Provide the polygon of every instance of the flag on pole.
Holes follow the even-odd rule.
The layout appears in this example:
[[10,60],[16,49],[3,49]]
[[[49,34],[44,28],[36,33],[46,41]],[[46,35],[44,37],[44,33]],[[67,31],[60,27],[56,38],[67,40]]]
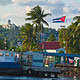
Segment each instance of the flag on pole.
[[72,63],[70,64],[74,63],[74,60],[69,58],[69,63]]
[[62,17],[53,19],[53,23],[56,23],[65,22],[65,20],[66,16],[64,16]]

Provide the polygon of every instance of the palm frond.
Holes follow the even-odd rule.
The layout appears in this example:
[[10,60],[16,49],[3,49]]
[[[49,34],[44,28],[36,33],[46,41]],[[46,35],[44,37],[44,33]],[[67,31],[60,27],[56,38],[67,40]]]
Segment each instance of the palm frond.
[[31,16],[30,18],[25,18],[25,20],[32,20]]
[[49,15],[51,16],[51,14],[49,13],[45,14],[42,16],[45,17]]
[[75,20],[80,20],[80,16],[76,16],[72,19]]
[[43,19],[42,18],[42,22],[48,26],[50,25]]

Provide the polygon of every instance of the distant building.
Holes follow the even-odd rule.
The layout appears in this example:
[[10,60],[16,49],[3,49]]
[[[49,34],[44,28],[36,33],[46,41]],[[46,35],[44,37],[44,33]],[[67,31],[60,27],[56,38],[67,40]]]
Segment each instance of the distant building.
[[8,25],[11,25],[11,20],[8,20]]
[[[9,38],[7,40],[9,44],[10,47],[17,46],[17,41],[19,40],[15,37],[20,33],[20,27],[15,25],[16,24],[11,23],[11,20],[8,20],[8,23],[3,25],[2,24],[3,31],[0,27],[0,33],[5,35],[3,36]],[[6,28],[6,32],[5,30]]]
[[8,24],[3,24],[2,27],[8,29],[9,28]]
[[14,24],[12,24],[10,19],[9,19],[7,24],[3,24],[2,27],[8,29],[14,29],[12,30],[18,29],[19,26],[17,26]]

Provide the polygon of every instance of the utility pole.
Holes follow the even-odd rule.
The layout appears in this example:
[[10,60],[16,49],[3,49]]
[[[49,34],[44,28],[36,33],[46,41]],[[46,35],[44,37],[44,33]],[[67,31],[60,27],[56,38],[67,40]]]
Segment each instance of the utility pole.
[[68,52],[68,41],[66,41],[66,49],[65,47],[66,51],[66,55]]
[[[65,46],[66,54],[68,53],[68,42],[67,40],[65,44],[66,48]],[[68,59],[66,55],[66,60],[65,58],[66,64]]]
[[4,41],[5,49],[6,51],[7,48],[6,43],[7,45],[6,39],[5,37]]

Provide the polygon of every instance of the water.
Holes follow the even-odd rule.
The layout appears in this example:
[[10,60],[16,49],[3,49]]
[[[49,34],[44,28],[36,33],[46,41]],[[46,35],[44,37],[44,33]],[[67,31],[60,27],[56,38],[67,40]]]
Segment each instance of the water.
[[53,78],[43,78],[31,77],[18,77],[6,76],[0,76],[0,80],[80,80],[80,79],[76,77],[72,78],[67,77],[65,78],[66,77]]

